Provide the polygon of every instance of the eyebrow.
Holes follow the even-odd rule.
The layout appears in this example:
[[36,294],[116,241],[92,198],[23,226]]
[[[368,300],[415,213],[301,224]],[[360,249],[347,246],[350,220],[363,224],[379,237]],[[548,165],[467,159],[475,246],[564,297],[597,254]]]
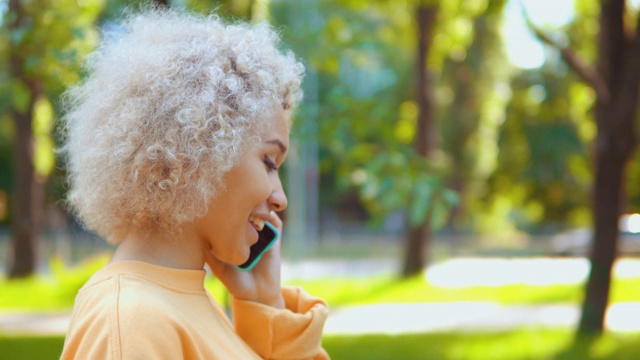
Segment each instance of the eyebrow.
[[281,141],[277,139],[272,139],[274,140],[270,140],[266,141],[266,143],[276,145],[278,146],[283,154],[287,153],[287,148]]

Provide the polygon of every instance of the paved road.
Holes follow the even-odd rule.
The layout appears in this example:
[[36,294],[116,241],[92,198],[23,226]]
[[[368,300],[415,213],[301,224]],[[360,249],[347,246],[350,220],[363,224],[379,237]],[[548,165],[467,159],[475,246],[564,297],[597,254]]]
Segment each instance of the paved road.
[[[375,333],[396,334],[418,332],[475,331],[506,330],[532,326],[539,327],[576,327],[581,312],[577,307],[568,305],[524,306],[503,306],[488,302],[458,302],[454,303],[381,304],[361,306],[334,310],[326,324],[325,334],[356,334]],[[609,330],[623,332],[640,332],[640,303],[623,303],[611,306],[608,311],[607,326]]]

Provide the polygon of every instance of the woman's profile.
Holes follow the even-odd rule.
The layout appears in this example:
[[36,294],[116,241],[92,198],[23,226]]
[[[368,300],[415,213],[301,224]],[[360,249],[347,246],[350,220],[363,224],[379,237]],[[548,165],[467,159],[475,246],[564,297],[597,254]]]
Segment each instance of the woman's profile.
[[[299,102],[303,67],[292,54],[278,51],[279,37],[268,25],[226,24],[215,16],[200,16],[177,11],[155,10],[128,16],[122,23],[122,33],[107,40],[87,59],[87,78],[66,93],[65,143],[61,151],[67,159],[70,207],[85,226],[117,246],[110,262],[90,279],[78,293],[61,359],[328,359],[321,345],[322,329],[328,313],[326,303],[297,288],[280,286],[280,254],[278,241],[249,271],[237,268],[248,260],[251,249],[269,222],[280,232],[283,224],[276,213],[286,208],[287,201],[278,172],[289,150],[290,113]],[[233,324],[204,287],[205,262],[231,294]]]

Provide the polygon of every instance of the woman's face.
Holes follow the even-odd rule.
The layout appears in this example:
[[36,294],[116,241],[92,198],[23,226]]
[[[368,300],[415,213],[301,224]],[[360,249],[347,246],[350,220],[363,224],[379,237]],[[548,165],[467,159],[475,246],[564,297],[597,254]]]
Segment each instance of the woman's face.
[[210,203],[206,214],[195,222],[197,234],[207,247],[209,246],[214,256],[220,260],[235,265],[242,264],[249,258],[250,246],[258,241],[258,231],[270,217],[270,211],[281,211],[286,208],[287,202],[278,171],[286,156],[289,143],[289,123],[284,111],[280,109],[274,113],[274,118],[266,126],[259,144],[252,144],[240,158],[238,162],[223,178],[225,186]]

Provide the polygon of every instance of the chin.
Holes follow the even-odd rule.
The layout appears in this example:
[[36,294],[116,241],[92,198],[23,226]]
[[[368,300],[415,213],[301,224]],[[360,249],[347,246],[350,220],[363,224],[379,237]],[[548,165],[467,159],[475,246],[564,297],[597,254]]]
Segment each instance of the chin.
[[231,264],[236,265],[240,265],[244,263],[249,259],[250,255],[250,251],[249,247],[247,247],[243,249],[240,249],[236,252],[237,256],[234,256],[234,258]]
[[212,254],[221,261],[230,265],[236,266],[242,264],[247,261],[250,255],[250,250],[248,246],[247,247],[232,249],[227,249],[225,253]]

